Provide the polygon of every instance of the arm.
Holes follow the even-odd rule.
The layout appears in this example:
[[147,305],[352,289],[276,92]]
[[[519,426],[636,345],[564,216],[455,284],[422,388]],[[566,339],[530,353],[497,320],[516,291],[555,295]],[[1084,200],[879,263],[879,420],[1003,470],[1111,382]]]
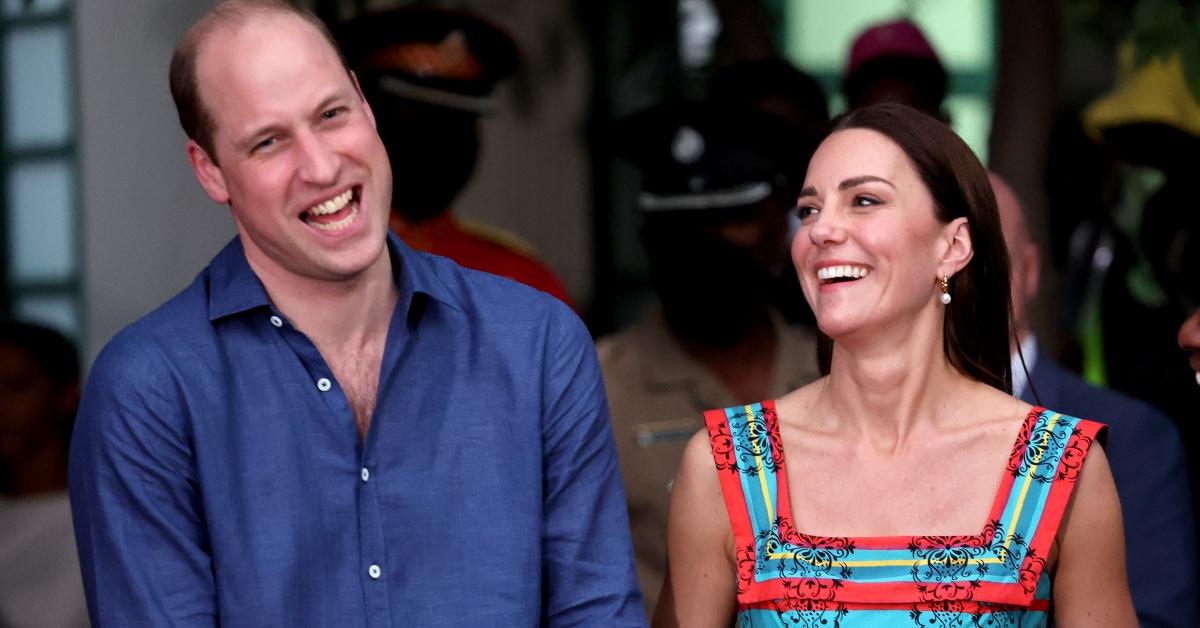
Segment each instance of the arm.
[[736,608],[735,567],[731,554],[733,546],[732,532],[709,444],[708,431],[702,430],[688,442],[678,475],[672,490],[668,521],[668,570],[653,621],[654,628],[728,628],[733,622]]
[[603,626],[608,627],[645,626],[644,609],[634,569],[630,528],[604,389],[591,338],[577,317],[555,299],[548,331],[543,374],[544,383],[543,422],[544,513],[543,566],[545,584],[543,626]]
[[1059,550],[1053,583],[1053,594],[1055,622],[1061,628],[1101,628],[1138,627],[1126,578],[1124,543],[1119,502],[1104,449],[1098,446],[1091,449],[1058,534]]
[[70,492],[78,550],[91,621],[94,626],[214,626],[217,620],[212,568],[189,441],[182,428],[180,401],[169,379],[170,367],[143,354],[128,337],[110,344],[93,366],[81,404],[70,452]]

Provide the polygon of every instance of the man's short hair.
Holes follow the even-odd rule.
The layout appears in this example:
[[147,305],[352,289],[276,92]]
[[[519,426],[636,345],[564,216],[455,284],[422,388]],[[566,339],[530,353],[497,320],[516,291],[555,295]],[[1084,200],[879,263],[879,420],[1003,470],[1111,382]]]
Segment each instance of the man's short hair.
[[201,46],[211,33],[221,27],[231,27],[243,22],[253,13],[275,12],[296,16],[314,27],[336,53],[348,76],[352,76],[349,65],[326,24],[314,14],[304,9],[293,6],[283,0],[224,0],[185,32],[175,50],[171,59],[169,77],[170,88],[180,122],[187,137],[197,142],[213,162],[217,162],[212,141],[214,122],[211,113],[206,110],[199,91],[196,64]]

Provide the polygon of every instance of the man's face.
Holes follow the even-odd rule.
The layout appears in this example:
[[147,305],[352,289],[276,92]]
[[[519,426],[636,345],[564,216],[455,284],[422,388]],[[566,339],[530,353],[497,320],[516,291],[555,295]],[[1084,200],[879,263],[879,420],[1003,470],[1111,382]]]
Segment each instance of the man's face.
[[295,16],[267,12],[251,15],[245,22],[214,31],[202,45],[197,61],[197,78],[200,96],[214,123],[211,157],[191,140],[187,152],[202,185],[213,200],[229,204],[250,264],[266,283],[308,281],[338,282],[356,279],[369,269],[386,267],[385,239],[391,189],[391,173],[384,148],[375,130],[374,117],[333,50],[316,29]]
[[994,175],[988,175],[995,195],[1002,229],[1009,255],[1011,272],[1011,298],[1016,327],[1019,335],[1029,331],[1029,305],[1038,292],[1040,266],[1040,253],[1031,239],[1023,215],[1023,209],[1014,192],[1005,182]]

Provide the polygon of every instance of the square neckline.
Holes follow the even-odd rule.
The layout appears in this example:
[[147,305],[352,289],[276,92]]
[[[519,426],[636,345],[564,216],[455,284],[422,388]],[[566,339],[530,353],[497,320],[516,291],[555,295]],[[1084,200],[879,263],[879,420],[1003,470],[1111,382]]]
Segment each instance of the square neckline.
[[992,543],[999,528],[993,524],[999,521],[1013,498],[1011,491],[1016,478],[1011,469],[1013,461],[1024,455],[1030,444],[1026,437],[1047,409],[1040,406],[1032,406],[1018,430],[1004,468],[989,511],[984,521],[982,530],[977,533],[875,535],[857,536],[810,534],[798,528],[792,507],[789,477],[787,471],[787,453],[783,448],[783,441],[780,435],[780,425],[775,399],[760,404],[764,411],[769,409],[770,415],[767,421],[768,432],[773,432],[778,436],[767,439],[777,468],[775,473],[776,491],[775,518],[789,521],[795,534],[803,539],[835,539],[853,542],[858,548],[891,550],[907,548],[914,539],[923,538],[945,539],[953,546],[974,547],[987,547]]

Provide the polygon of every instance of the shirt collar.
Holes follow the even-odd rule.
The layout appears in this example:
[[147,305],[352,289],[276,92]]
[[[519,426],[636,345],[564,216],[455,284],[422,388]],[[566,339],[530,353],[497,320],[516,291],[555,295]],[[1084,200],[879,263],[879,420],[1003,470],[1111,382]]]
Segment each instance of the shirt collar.
[[[246,259],[240,236],[236,236],[215,256],[208,269],[208,315],[210,321],[262,307],[270,307],[270,302],[265,289]],[[406,311],[411,307],[415,293],[425,295],[458,310],[462,310],[461,300],[451,291],[432,266],[428,258],[417,253],[401,241],[395,234],[389,233],[387,239],[388,253],[391,259],[393,278],[400,294],[399,305]]]
[[[1026,369],[1030,374],[1034,370],[1037,358],[1038,346],[1035,335],[1031,333],[1025,335],[1020,344],[1020,354],[1012,352],[1010,356],[1011,364],[1012,395],[1018,398],[1022,397],[1028,384],[1028,378],[1026,374]],[[1025,359],[1023,368],[1021,360],[1022,355]]]

